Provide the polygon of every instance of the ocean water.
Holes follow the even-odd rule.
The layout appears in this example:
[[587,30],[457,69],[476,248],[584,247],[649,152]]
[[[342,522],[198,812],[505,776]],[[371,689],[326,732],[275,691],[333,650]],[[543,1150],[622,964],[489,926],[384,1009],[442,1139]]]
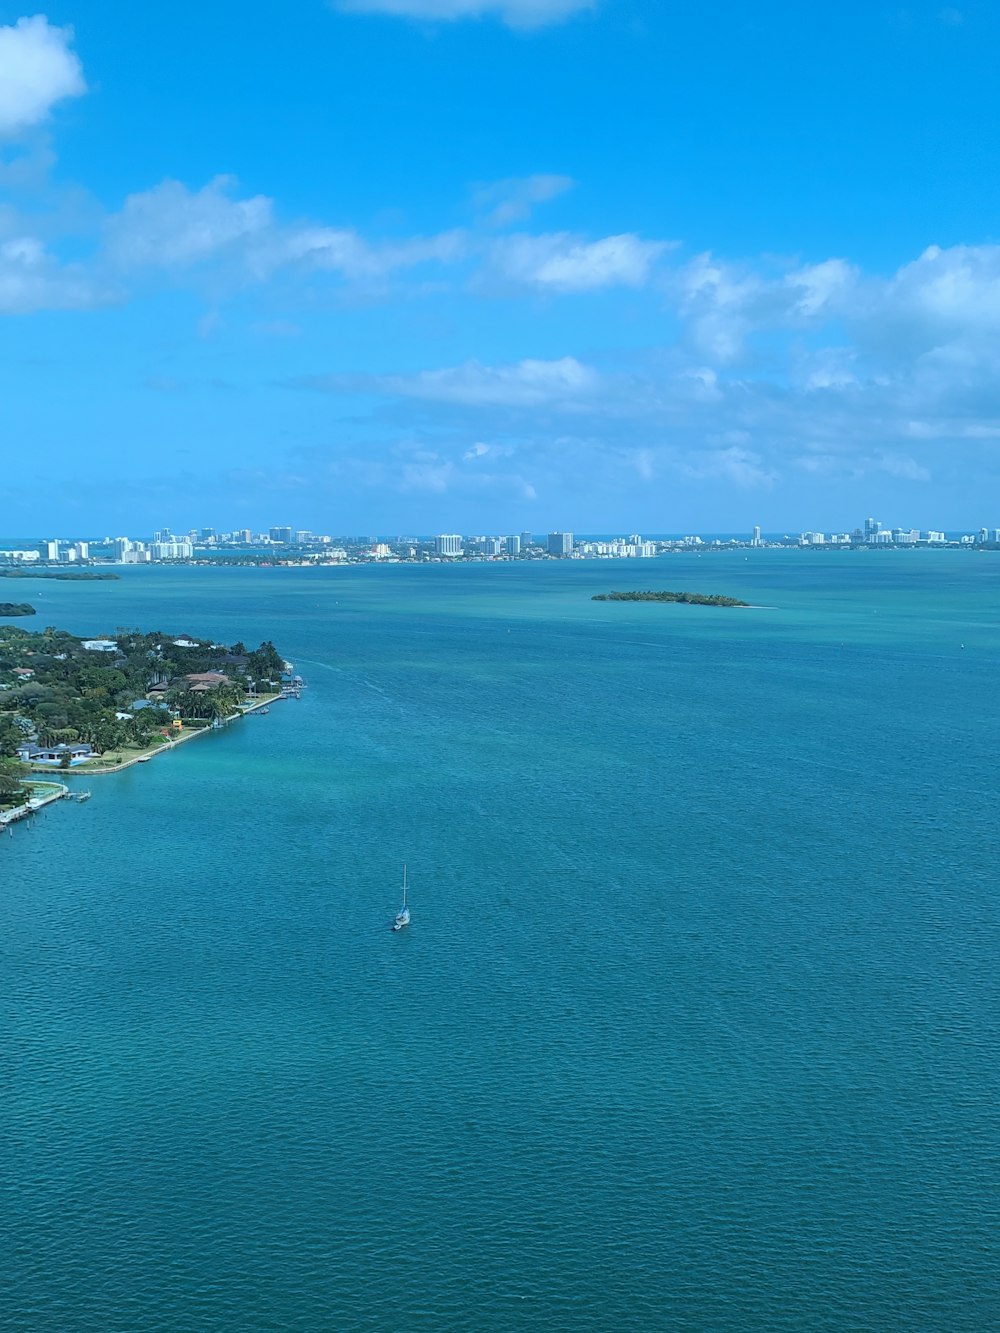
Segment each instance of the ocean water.
[[[305,696],[117,776],[88,779],[92,801],[57,806],[0,845],[0,1326],[13,1331],[344,1330],[982,1330],[1000,1325],[1000,1006],[997,800],[1000,555],[962,552],[762,552],[643,562],[328,570],[125,570],[119,583],[31,585],[38,621],[94,634],[129,625],[277,644],[309,682]],[[761,610],[592,603],[590,593],[631,586],[680,588],[742,596]],[[412,928],[391,934],[403,861],[411,878]]]

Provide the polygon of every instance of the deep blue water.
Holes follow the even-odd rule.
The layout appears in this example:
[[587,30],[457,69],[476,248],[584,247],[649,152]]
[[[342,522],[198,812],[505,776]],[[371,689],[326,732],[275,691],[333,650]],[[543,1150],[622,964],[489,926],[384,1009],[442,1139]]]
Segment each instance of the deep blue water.
[[[1000,554],[957,552],[830,554],[792,551],[670,557],[654,562],[330,570],[126,570],[120,583],[26,585],[44,623],[97,634],[124,624],[277,644],[310,682],[305,696],[117,776],[89,779],[90,803],[59,806],[0,845],[0,1322],[5,1330],[897,1330],[981,1330],[1000,1324],[997,789]],[[624,586],[682,587],[746,597],[764,610],[591,603],[589,593]],[[412,928],[390,933],[403,860],[410,864]]]

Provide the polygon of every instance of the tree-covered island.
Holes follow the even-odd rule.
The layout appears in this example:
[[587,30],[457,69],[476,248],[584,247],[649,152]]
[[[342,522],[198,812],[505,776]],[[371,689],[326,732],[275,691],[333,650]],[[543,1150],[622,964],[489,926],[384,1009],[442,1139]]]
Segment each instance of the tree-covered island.
[[593,595],[593,601],[663,602],[722,607],[747,607],[751,605],[744,601],[726,596],[672,591],[645,591],[614,591],[609,593]]
[[185,636],[120,629],[108,639],[85,639],[51,627],[35,633],[14,625],[0,625],[0,808],[19,803],[25,796],[23,781],[29,772],[84,771],[114,767],[235,716],[279,693],[287,666],[271,641],[249,651],[241,642],[230,646]]
[[30,616],[36,614],[35,608],[31,605],[26,603],[0,602],[0,617],[6,617],[10,618],[24,616]]

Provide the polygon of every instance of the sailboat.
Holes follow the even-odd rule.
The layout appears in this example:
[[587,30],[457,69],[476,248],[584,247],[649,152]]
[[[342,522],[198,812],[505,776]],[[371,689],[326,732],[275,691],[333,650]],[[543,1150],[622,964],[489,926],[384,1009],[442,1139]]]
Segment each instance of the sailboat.
[[404,864],[404,873],[402,891],[402,905],[395,917],[392,929],[397,932],[410,924],[410,911],[406,904],[407,878],[406,866]]

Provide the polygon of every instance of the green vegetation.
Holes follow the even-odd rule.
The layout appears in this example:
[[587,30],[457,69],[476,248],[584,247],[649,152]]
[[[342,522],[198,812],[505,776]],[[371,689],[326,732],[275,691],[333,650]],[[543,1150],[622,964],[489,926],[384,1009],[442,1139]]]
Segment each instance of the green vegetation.
[[50,746],[80,742],[92,746],[96,756],[110,751],[145,750],[176,733],[175,719],[186,718],[206,727],[235,713],[251,694],[276,691],[285,664],[272,643],[266,642],[250,653],[241,643],[228,647],[205,640],[175,639],[179,636],[119,629],[114,636],[114,651],[87,650],[79,637],[51,627],[35,634],[13,625],[0,626],[0,770],[13,776],[0,780],[0,798],[19,776],[9,765],[24,742]]
[[66,571],[43,569],[0,569],[0,578],[17,579],[51,579],[63,581],[106,581],[119,579],[121,575],[111,572],[99,572],[87,570],[81,571]]
[[35,608],[27,603],[0,602],[0,617],[11,617],[28,616],[36,614]]
[[736,599],[719,595],[709,595],[686,592],[664,591],[633,591],[623,592],[617,591],[612,593],[594,595],[591,599],[597,601],[664,602],[727,607],[748,607],[749,603]]

